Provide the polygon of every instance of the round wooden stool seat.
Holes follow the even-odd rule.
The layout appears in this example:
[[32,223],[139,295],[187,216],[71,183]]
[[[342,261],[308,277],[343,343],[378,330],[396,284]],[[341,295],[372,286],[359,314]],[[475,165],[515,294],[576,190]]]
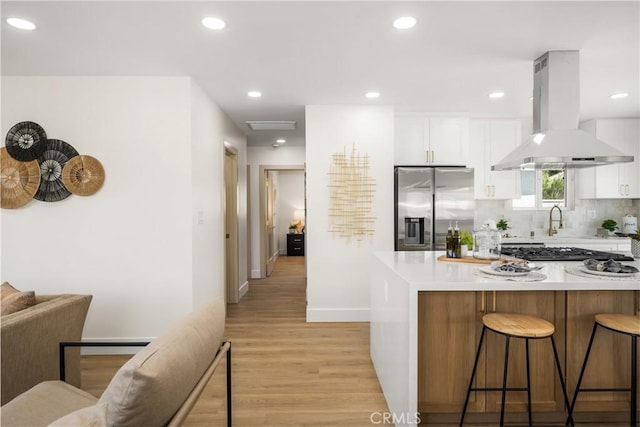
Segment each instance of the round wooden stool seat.
[[617,314],[597,314],[595,317],[595,321],[602,326],[609,329],[619,332],[632,335],[640,336],[640,316]]
[[504,334],[516,337],[525,338],[544,338],[553,335],[555,330],[554,325],[547,321],[541,318],[529,315],[506,313],[492,313],[483,316],[483,324],[488,328],[498,333]]

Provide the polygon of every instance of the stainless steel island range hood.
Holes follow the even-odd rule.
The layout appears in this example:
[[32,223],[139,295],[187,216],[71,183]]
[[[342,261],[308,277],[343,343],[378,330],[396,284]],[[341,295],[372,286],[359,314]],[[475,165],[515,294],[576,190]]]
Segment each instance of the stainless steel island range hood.
[[492,166],[492,170],[534,169],[549,168],[553,169],[589,167],[617,163],[633,162],[634,157],[621,152],[582,130],[578,129],[579,111],[580,104],[579,51],[549,51],[534,61],[533,134],[526,138],[524,142],[499,162]]

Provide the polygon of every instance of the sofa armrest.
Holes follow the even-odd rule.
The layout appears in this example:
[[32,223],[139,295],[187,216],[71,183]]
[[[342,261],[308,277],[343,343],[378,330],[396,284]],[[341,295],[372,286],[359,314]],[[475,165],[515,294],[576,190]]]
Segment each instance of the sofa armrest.
[[[0,340],[1,344],[0,357],[1,404],[4,404],[18,395],[43,381],[59,379],[58,343],[62,341],[77,341],[81,339],[86,317],[92,297],[91,295],[66,295],[51,295],[37,297],[37,304],[26,309],[2,317]],[[80,353],[77,349],[66,353],[66,362],[68,369],[67,382],[80,388]]]
[[149,344],[149,341],[141,342],[113,342],[115,341],[105,342],[96,341],[90,342],[59,342],[59,377],[61,381],[65,381],[66,375],[65,351],[67,347],[137,347],[143,347]]

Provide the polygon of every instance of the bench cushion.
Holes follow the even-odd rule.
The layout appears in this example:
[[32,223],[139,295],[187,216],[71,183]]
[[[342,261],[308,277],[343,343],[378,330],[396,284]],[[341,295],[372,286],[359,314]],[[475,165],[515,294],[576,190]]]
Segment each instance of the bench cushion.
[[48,425],[47,427],[107,427],[106,414],[106,404],[98,404],[80,409],[61,418]]
[[165,425],[184,401],[214,358],[222,340],[225,316],[224,301],[215,300],[201,306],[180,322],[153,341],[120,368],[98,402],[107,404],[107,419],[110,425],[115,425],[119,427],[158,426]]

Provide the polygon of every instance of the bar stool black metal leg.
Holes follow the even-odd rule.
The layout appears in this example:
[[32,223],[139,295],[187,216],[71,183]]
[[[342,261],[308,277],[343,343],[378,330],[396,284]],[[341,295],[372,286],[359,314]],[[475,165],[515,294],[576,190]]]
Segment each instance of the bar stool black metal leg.
[[630,422],[630,426],[635,427],[637,426],[637,360],[637,335],[631,335],[631,384],[630,409],[631,413]]
[[529,347],[529,339],[525,339],[526,355],[526,364],[527,386],[527,397],[528,419],[528,425],[532,427],[532,412],[531,397],[530,374],[530,370]]
[[468,403],[473,384],[474,379],[480,354],[486,330],[485,325],[483,327],[477,350],[470,380],[465,400],[461,417],[459,425],[462,427],[467,408]]
[[590,339],[585,356],[581,370],[578,379],[576,386],[575,392],[570,406],[569,407],[569,413],[568,418],[565,425],[573,425],[573,420],[572,416],[580,389],[583,377],[587,364],[589,356],[598,326],[597,321],[594,325]]
[[[555,341],[553,334],[550,338],[553,350],[556,365],[561,385],[561,388],[563,393],[564,403],[567,408],[569,408],[569,400],[563,375]],[[574,424],[571,412],[569,412],[567,423],[573,427]]]
[[508,367],[509,346],[510,340],[510,336],[507,335],[506,338],[504,367],[503,378],[502,395],[501,406],[500,427],[504,426],[504,417],[506,398],[507,379]]
[[231,342],[227,352],[226,359],[226,383],[227,417],[227,427],[232,427],[232,381],[231,377],[232,373],[231,348]]

